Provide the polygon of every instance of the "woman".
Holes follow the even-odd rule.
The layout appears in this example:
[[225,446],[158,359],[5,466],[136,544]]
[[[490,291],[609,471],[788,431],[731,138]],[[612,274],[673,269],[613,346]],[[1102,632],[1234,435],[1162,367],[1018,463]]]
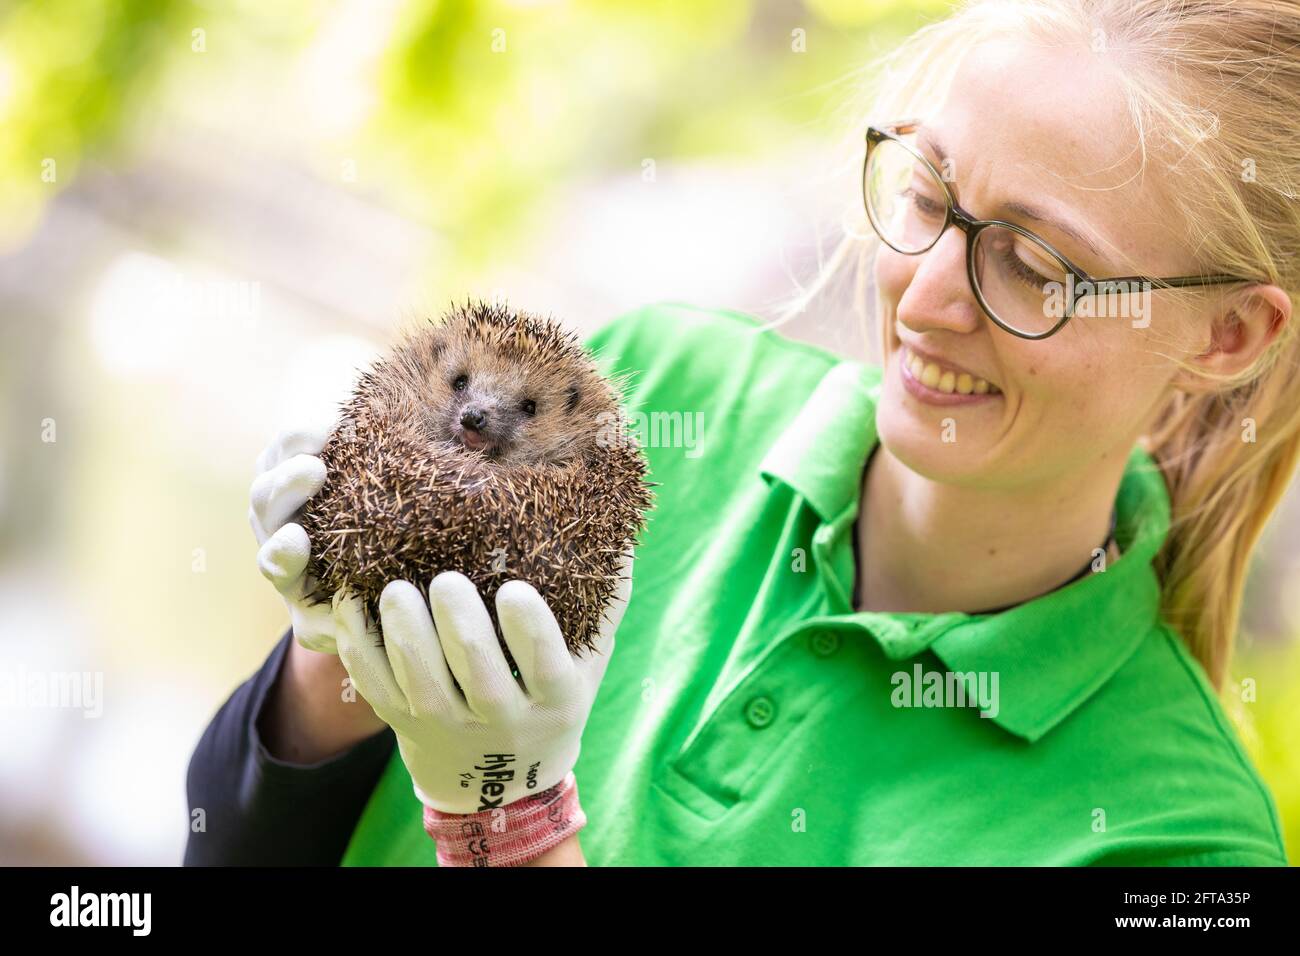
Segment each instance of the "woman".
[[[863,366],[784,339],[742,315],[660,303],[618,319],[590,341],[612,370],[637,371],[628,402],[655,423],[699,422],[698,443],[649,441],[659,503],[636,559],[635,599],[611,608],[605,655],[579,663],[554,658],[554,625],[536,593],[520,582],[498,600],[528,690],[502,678],[484,608],[463,577],[442,574],[430,585],[431,618],[414,583],[390,584],[382,607],[387,649],[374,649],[349,600],[311,611],[299,603],[306,538],[288,518],[322,482],[318,436],[295,435],[270,450],[253,496],[263,569],[290,601],[295,633],[226,708],[243,734],[219,776],[246,781],[224,837],[193,836],[186,860],[232,860],[266,833],[324,863],[433,863],[456,864],[1050,864],[1286,865],[1277,810],[1220,707],[1252,547],[1295,469],[1300,442],[1300,381],[1291,301],[1299,289],[1300,7],[1292,0],[1205,4],[1024,0],[972,3],[915,35],[895,53],[869,110],[861,234],[846,237],[813,293],[873,276],[881,365]],[[203,783],[209,750],[232,735],[211,728],[191,768],[191,801],[230,804]],[[375,709],[338,699],[346,670]],[[543,766],[533,788],[500,768]]]

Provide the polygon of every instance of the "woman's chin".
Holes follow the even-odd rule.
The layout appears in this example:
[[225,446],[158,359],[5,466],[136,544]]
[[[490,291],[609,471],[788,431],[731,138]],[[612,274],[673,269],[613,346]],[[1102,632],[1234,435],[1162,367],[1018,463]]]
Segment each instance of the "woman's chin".
[[910,470],[932,480],[947,483],[959,483],[980,477],[983,455],[974,453],[980,444],[977,435],[968,433],[973,423],[963,420],[962,409],[944,409],[916,402],[895,376],[885,376],[876,413],[877,438],[891,455]]

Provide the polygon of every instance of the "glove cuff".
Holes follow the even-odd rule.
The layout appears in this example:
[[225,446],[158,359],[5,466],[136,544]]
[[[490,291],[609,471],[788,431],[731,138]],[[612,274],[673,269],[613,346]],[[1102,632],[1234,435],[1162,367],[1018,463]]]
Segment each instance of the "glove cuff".
[[499,809],[466,814],[445,813],[425,805],[423,820],[426,833],[435,840],[438,863],[444,867],[466,866],[491,867],[517,866],[532,861],[579,831],[587,824],[587,818],[579,804],[575,774],[571,770],[561,782],[546,790],[526,796]]

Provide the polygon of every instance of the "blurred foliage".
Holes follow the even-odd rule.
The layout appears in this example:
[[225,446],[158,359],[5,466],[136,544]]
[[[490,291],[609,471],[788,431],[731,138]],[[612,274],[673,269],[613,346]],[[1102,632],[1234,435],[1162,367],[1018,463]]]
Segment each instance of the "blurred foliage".
[[104,4],[79,0],[39,0],[0,7],[0,183],[0,250],[30,229],[46,197],[72,179],[86,150],[108,138],[165,64],[169,33],[174,30],[185,5],[170,0],[120,0]]
[[[404,211],[446,234],[466,266],[502,251],[502,243],[536,226],[528,219],[563,182],[612,171],[639,176],[647,158],[660,163],[708,155],[751,156],[790,140],[792,129],[820,122],[849,74],[929,16],[942,16],[950,0],[818,0],[805,4],[783,0],[667,0],[637,4],[595,0],[513,3],[496,0],[402,3],[373,74],[355,78],[375,85],[374,107],[356,127],[316,135],[318,172],[335,178],[339,156],[356,158],[365,187],[396,197]],[[271,101],[290,85],[296,60],[343,5],[296,0],[271,4],[182,2],[178,0],[21,0],[0,13],[0,202],[11,241],[29,229],[41,202],[71,178],[88,151],[104,148],[136,107],[147,115],[160,75],[168,77],[168,94],[184,111],[201,112],[222,89],[254,75]],[[41,162],[48,157],[58,161],[58,184],[41,181]],[[198,27],[206,33],[204,56],[195,56],[191,34]],[[245,103],[227,121],[250,120],[257,104]],[[283,115],[283,125],[302,124],[300,115]],[[383,20],[378,2],[371,20]]]
[[779,149],[801,125],[822,121],[842,79],[871,53],[917,26],[923,10],[946,11],[947,0],[798,3],[674,0],[639,5],[581,0],[519,8],[499,3],[448,3],[409,7],[383,65],[381,107],[374,123],[379,142],[400,144],[401,176],[424,185],[416,200],[425,217],[449,233],[470,257],[492,251],[498,224],[522,221],[536,200],[573,169],[639,176],[646,159],[660,164],[703,156],[753,156]]
[[1243,680],[1252,679],[1254,700],[1231,708],[1244,712],[1245,720],[1239,723],[1248,750],[1273,794],[1283,825],[1289,860],[1293,866],[1300,865],[1300,640],[1293,640],[1284,645],[1260,647],[1246,653],[1234,669],[1241,677],[1231,692],[1240,693]]

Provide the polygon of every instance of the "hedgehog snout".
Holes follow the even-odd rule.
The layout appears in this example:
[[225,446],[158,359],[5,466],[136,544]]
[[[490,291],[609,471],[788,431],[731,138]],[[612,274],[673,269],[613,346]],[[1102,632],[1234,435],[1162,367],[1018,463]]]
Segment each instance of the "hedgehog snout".
[[492,457],[498,457],[503,454],[509,442],[510,434],[509,423],[498,408],[487,408],[478,402],[471,400],[452,418],[460,424],[458,439],[461,444],[472,451],[480,451]]

